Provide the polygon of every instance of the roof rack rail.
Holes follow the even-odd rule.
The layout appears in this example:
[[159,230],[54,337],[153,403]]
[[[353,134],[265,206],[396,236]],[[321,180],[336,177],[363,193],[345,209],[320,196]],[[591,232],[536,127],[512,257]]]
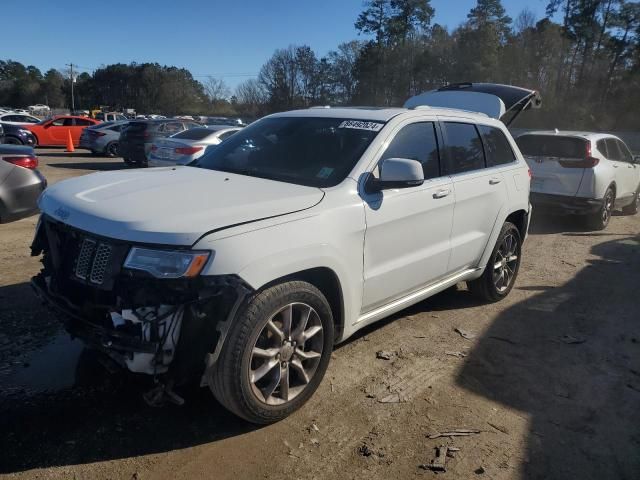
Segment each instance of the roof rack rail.
[[323,106],[312,106],[308,108],[310,109],[328,109],[333,108],[329,105],[325,105]]

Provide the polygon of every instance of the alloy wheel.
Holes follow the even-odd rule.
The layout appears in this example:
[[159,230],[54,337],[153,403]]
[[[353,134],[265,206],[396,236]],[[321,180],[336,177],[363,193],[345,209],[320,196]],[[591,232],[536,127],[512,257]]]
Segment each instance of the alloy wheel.
[[304,390],[313,378],[321,359],[324,341],[324,333],[321,320],[315,309],[304,303],[290,303],[274,314],[266,323],[259,334],[251,353],[249,377],[252,390],[257,399],[269,405],[281,405],[292,400]]
[[610,189],[606,195],[604,200],[602,212],[602,224],[607,225],[611,217],[612,212],[613,208],[613,193]]
[[518,241],[514,235],[510,233],[504,237],[494,257],[493,278],[494,284],[498,292],[502,293],[509,288],[514,279],[519,255],[519,248]]

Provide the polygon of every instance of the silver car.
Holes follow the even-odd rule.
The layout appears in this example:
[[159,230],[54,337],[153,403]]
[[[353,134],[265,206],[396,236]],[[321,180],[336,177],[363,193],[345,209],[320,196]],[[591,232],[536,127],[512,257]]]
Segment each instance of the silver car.
[[0,148],[0,223],[5,223],[17,220],[31,215],[38,212],[37,201],[41,193],[46,187],[46,180],[37,169],[38,160],[31,146],[6,145],[2,144]]
[[102,154],[111,157],[119,156],[118,144],[119,140],[120,132],[130,121],[126,120],[127,121],[105,122],[89,127],[85,128],[82,132],[79,143],[79,147],[90,150],[94,154]]
[[228,137],[241,130],[241,127],[217,126],[194,128],[180,132],[170,137],[157,139],[152,145],[148,160],[148,166],[153,167],[179,165],[185,165],[195,160],[203,155],[208,147],[219,144]]

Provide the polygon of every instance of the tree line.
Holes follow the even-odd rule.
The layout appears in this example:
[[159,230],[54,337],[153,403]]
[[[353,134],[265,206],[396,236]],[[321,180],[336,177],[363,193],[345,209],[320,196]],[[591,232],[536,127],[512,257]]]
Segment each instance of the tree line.
[[[237,115],[253,118],[273,112],[316,105],[356,105],[401,106],[409,96],[450,83],[473,81],[506,83],[539,89],[543,98],[543,109],[521,117],[521,126],[598,129],[639,129],[640,121],[636,111],[640,105],[640,3],[623,0],[549,0],[544,18],[538,20],[527,8],[514,19],[508,16],[500,0],[479,0],[459,26],[451,30],[434,22],[435,11],[429,0],[366,0],[354,24],[359,38],[339,44],[336,49],[320,57],[307,45],[292,45],[275,51],[262,67],[257,77],[243,82],[232,93],[221,79],[209,77],[203,82],[197,81],[188,70],[151,63],[109,65],[78,76],[75,84],[77,106],[108,105],[119,108],[135,108],[138,112],[175,114]],[[37,68],[12,61],[0,61],[0,105],[22,105],[47,102],[52,107],[69,106],[70,75],[51,69],[43,75]]]

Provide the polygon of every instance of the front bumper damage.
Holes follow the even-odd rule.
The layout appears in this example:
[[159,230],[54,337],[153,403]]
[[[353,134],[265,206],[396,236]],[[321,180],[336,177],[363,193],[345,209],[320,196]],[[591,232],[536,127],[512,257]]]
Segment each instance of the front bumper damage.
[[[133,373],[153,375],[162,393],[170,394],[172,386],[204,378],[207,370],[215,363],[233,317],[252,289],[236,275],[200,277],[189,279],[166,280],[156,279],[145,274],[121,269],[122,259],[130,247],[122,242],[99,238],[43,216],[32,246],[32,255],[42,255],[43,269],[31,282],[36,295],[56,312],[70,334],[84,341],[87,346],[102,353],[119,366]],[[111,250],[110,262],[99,275],[93,275],[103,245],[108,245]],[[96,245],[94,259],[89,259],[89,274],[84,270],[83,247],[89,237]],[[156,392],[149,403],[159,403],[160,397]],[[91,281],[100,278],[101,284]]]

